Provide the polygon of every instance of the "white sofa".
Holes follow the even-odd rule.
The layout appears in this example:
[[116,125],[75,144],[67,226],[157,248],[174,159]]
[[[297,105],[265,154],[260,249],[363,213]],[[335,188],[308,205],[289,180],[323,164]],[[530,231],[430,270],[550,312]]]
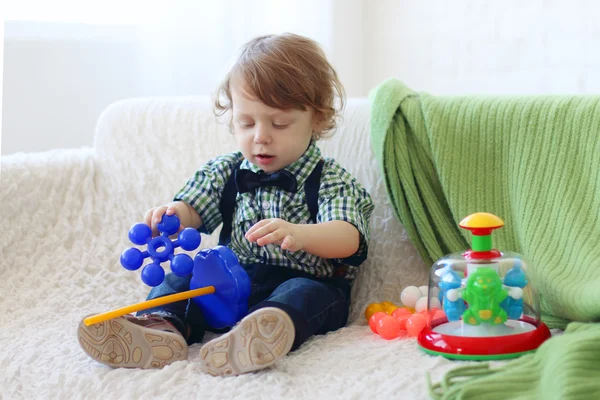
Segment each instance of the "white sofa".
[[[234,149],[234,140],[225,125],[217,123],[207,97],[127,99],[110,106],[99,118],[93,147],[33,154],[18,154],[2,157],[1,178],[2,229],[0,235],[0,398],[239,398],[247,399],[280,398],[387,398],[428,399],[425,372],[430,372],[435,380],[458,363],[422,354],[413,338],[387,341],[371,333],[363,315],[366,304],[388,300],[400,303],[400,291],[404,286],[426,284],[429,267],[421,261],[391,209],[370,144],[369,133],[369,102],[365,99],[350,99],[337,134],[319,143],[324,154],[335,158],[361,181],[375,201],[369,257],[355,283],[349,327],[313,339],[269,369],[231,378],[217,378],[201,373],[198,362],[199,344],[191,346],[189,359],[158,370],[111,369],[92,360],[78,347],[75,328],[83,316],[143,301],[149,288],[140,281],[139,272],[127,271],[119,265],[119,254],[130,245],[126,233],[131,225],[140,221],[149,207],[167,202],[193,172],[209,158]],[[215,246],[217,235],[203,238],[202,247]]]

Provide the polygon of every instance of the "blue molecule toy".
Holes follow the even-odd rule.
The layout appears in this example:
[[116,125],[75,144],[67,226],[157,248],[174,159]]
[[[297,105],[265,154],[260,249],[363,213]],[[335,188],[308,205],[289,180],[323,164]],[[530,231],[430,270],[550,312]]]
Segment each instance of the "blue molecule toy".
[[[212,293],[194,297],[188,295],[200,308],[205,319],[211,327],[218,329],[233,326],[247,314],[251,285],[250,279],[233,252],[224,246],[201,250],[193,259],[187,254],[173,254],[177,247],[190,251],[197,249],[201,241],[200,234],[192,228],[186,228],[179,232],[177,239],[172,240],[168,237],[175,234],[179,230],[180,220],[176,215],[164,215],[158,226],[159,236],[152,238],[151,228],[143,223],[135,224],[128,233],[130,241],[138,246],[147,245],[147,249],[143,251],[133,247],[125,250],[119,258],[123,267],[133,271],[139,269],[147,257],[153,260],[142,269],[141,278],[146,285],[157,286],[163,282],[165,274],[161,264],[169,260],[172,273],[183,278],[191,274],[190,290],[205,288],[215,288]],[[145,304],[135,305],[137,310],[152,307]],[[104,317],[98,316],[97,321]],[[112,311],[111,316],[116,315]]]
[[142,265],[145,258],[151,258],[152,262],[143,268],[141,276],[142,280],[146,285],[154,287],[162,283],[166,274],[160,264],[170,259],[171,265],[171,271],[178,276],[183,277],[192,273],[194,263],[191,257],[186,254],[174,255],[174,250],[178,247],[188,251],[195,250],[200,244],[201,240],[200,233],[192,228],[186,228],[180,232],[177,239],[172,241],[168,238],[179,230],[180,222],[176,215],[165,215],[158,225],[159,236],[152,238],[152,232],[150,227],[144,223],[135,224],[130,230],[128,234],[130,241],[137,245],[147,245],[147,251],[142,251],[136,248],[129,248],[124,251],[120,258],[121,265],[128,270],[138,270]]

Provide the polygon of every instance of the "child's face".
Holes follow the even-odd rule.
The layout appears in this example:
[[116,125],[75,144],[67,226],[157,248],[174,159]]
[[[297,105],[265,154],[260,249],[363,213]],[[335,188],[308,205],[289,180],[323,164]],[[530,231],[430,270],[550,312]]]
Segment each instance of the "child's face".
[[314,111],[310,108],[306,111],[293,109],[283,110],[272,108],[257,100],[251,98],[243,91],[232,84],[231,88],[234,136],[243,155],[247,160],[266,172],[273,172],[283,169],[299,159],[308,147],[314,131],[318,128]]

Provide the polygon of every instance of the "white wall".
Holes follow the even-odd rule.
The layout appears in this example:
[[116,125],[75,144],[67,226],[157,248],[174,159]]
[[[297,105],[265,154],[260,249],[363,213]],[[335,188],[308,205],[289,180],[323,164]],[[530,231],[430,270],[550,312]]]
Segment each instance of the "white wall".
[[446,1],[405,1],[380,0],[371,2],[367,9],[368,43],[366,55],[366,86],[370,88],[390,76],[396,76],[413,88],[437,94],[463,94],[472,93],[499,94],[600,93],[600,2],[589,0],[566,1],[562,0]]
[[[58,22],[6,21],[5,40],[2,141],[1,155],[22,151],[41,151],[53,148],[91,146],[96,119],[104,108],[113,102],[126,97],[203,95],[212,94],[240,46],[252,37],[262,34],[289,31],[312,37],[322,43],[327,52],[331,48],[332,14],[334,0],[310,0],[282,2],[277,0],[225,0],[221,1],[199,0],[177,0],[165,8],[163,2],[155,1],[147,4],[158,8],[145,12],[155,19],[152,24],[128,24],[121,17],[116,25],[105,24],[109,16],[105,11],[100,23],[84,24]],[[93,15],[85,13],[86,22],[93,21]]]
[[[40,151],[54,148],[88,146],[92,143],[94,125],[101,111],[109,104],[121,98],[138,95],[139,87],[136,74],[135,37],[129,28],[122,26],[99,27],[94,25],[58,27],[43,23],[12,25],[7,22],[5,31],[4,58],[2,140],[2,155],[20,151]],[[70,34],[77,28],[77,35]]]
[[425,0],[307,0],[303,2],[269,0],[209,2],[188,1],[186,8],[169,8],[169,14],[155,25],[86,25],[7,22],[4,46],[4,76],[1,154],[91,145],[94,126],[100,112],[109,104],[124,97],[211,94],[239,46],[254,35],[272,32],[292,31],[310,36],[321,42],[344,83],[349,96],[366,96],[371,88],[390,76],[398,77],[413,88],[437,94],[495,94],[600,93],[600,1],[531,0],[527,1]]

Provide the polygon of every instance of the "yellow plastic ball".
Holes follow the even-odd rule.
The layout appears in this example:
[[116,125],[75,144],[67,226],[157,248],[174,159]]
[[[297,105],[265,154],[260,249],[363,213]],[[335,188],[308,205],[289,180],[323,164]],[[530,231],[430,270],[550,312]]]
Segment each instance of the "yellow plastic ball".
[[399,308],[400,307],[392,303],[389,304],[384,304],[384,309],[386,313],[386,314],[391,315],[395,310]]
[[365,310],[365,316],[368,322],[370,320],[371,316],[377,312],[386,312],[383,305],[380,303],[373,303],[369,305],[368,305],[366,309]]

